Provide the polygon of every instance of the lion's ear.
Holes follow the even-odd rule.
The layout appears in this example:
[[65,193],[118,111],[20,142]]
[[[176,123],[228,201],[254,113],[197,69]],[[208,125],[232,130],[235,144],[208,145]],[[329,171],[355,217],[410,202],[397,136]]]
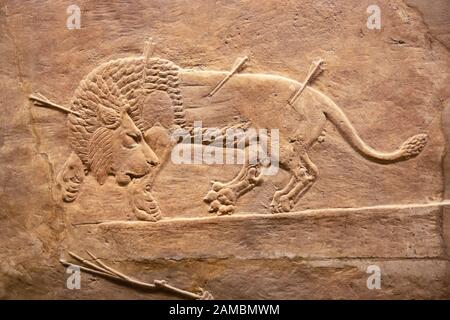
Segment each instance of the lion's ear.
[[73,152],[72,153],[64,164],[62,169],[56,177],[57,185],[60,189],[62,198],[65,202],[71,202],[75,200],[78,194],[80,186],[84,178],[84,167],[79,157]]
[[98,115],[102,123],[108,128],[113,129],[117,128],[120,124],[120,115],[116,110],[99,105],[98,108]]

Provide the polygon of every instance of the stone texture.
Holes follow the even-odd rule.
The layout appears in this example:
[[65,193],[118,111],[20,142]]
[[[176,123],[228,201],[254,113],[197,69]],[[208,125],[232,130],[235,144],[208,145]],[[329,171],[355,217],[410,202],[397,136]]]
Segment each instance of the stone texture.
[[[83,272],[81,290],[65,289],[66,274],[58,259],[69,259],[68,250],[84,255],[87,248],[120,271],[144,281],[163,279],[190,292],[201,286],[220,299],[450,299],[449,282],[450,219],[449,214],[449,74],[449,1],[381,1],[382,30],[366,29],[367,8],[371,1],[268,1],[81,1],[81,30],[66,29],[67,3],[59,0],[30,3],[7,1],[0,10],[0,84],[1,100],[0,127],[0,298],[101,299],[170,299],[179,297],[160,290],[142,291]],[[187,123],[202,119],[204,126],[225,127],[238,116],[248,118],[259,127],[280,129],[287,147],[296,144],[288,140],[300,131],[306,135],[313,131],[306,123],[323,120],[314,113],[325,104],[316,89],[332,99],[345,113],[363,140],[376,150],[392,151],[410,136],[425,132],[430,140],[421,154],[410,160],[387,165],[369,161],[353,149],[337,127],[327,120],[324,141],[313,144],[308,154],[319,170],[317,181],[288,213],[271,214],[270,204],[274,193],[289,182],[289,173],[283,170],[238,199],[233,215],[221,217],[211,214],[202,199],[211,188],[210,180],[229,181],[239,172],[241,165],[174,164],[168,159],[152,185],[151,199],[158,201],[162,219],[157,222],[137,221],[134,199],[142,194],[138,181],[126,186],[118,185],[111,173],[102,186],[91,170],[85,177],[74,202],[63,202],[58,182],[69,154],[74,150],[66,113],[32,105],[28,95],[38,91],[57,104],[69,107],[81,80],[97,66],[115,59],[141,56],[148,36],[154,38],[150,56],[169,60],[179,67],[180,88]],[[175,118],[168,95],[157,92],[144,98],[144,129],[152,128],[156,121],[169,127]],[[294,113],[285,103],[305,79],[312,61],[320,56],[325,62],[324,70],[300,96]],[[206,95],[230,71],[237,57],[249,56],[245,70],[232,77],[212,99]],[[382,290],[367,290],[368,265],[379,265],[382,272]],[[149,143],[160,159],[163,152]]]
[[[213,217],[200,219],[184,218],[162,220],[154,225],[143,222],[111,222],[75,225],[75,230],[71,235],[80,239],[76,243],[88,238],[83,247],[92,250],[103,243],[108,243],[108,250],[118,259],[122,256],[135,261],[157,259],[199,259],[206,258],[225,259],[229,257],[235,257],[239,259],[266,259],[289,258],[319,259],[324,258],[399,258],[445,258],[440,230],[442,221],[442,212],[437,208],[414,208],[392,209],[346,209],[325,211],[315,210],[308,212],[273,215],[235,215],[217,219]],[[128,239],[140,239],[131,244]],[[171,239],[160,245],[161,239]],[[188,247],[180,250],[188,242]],[[379,239],[390,239],[383,242]]]

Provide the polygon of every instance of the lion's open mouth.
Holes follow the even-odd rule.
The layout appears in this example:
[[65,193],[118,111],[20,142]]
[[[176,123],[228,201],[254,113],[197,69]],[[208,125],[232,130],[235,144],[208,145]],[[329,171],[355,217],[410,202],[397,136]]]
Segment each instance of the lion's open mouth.
[[134,173],[125,173],[130,179],[131,180],[137,179],[141,178],[147,174],[149,173],[147,172],[145,172],[140,174]]
[[148,174],[148,172],[139,173],[129,172],[123,172],[121,173],[117,173],[116,176],[116,181],[117,181],[119,185],[124,186],[128,185],[130,182],[135,181],[140,179]]

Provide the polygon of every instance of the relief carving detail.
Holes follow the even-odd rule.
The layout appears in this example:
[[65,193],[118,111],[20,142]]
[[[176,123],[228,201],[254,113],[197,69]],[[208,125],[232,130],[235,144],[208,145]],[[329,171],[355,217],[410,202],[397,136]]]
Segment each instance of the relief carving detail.
[[[207,100],[221,95],[220,89],[227,86],[232,76],[242,78],[241,82],[250,87],[271,77],[278,83],[296,88],[292,96],[286,97],[287,105],[281,105],[270,113],[252,113],[244,104],[237,107],[244,120],[239,127],[246,130],[249,125],[257,129],[272,129],[265,125],[274,119],[287,124],[278,126],[280,133],[278,153],[270,155],[291,177],[285,187],[275,192],[270,206],[273,213],[289,212],[318,177],[319,171],[308,155],[309,149],[323,138],[326,122],[330,121],[338,129],[342,136],[357,152],[370,161],[386,164],[407,160],[416,156],[424,149],[428,138],[426,134],[417,134],[406,140],[398,149],[391,152],[381,152],[372,148],[362,140],[353,126],[341,109],[326,95],[307,85],[323,61],[316,63],[303,83],[281,77],[262,74],[235,74],[241,70],[247,58],[239,60],[231,72],[199,71],[180,68],[170,61],[158,58],[148,58],[145,53],[142,57],[124,58],[110,61],[97,67],[84,78],[76,90],[69,110],[34,95],[30,97],[37,105],[57,107],[68,113],[68,123],[72,153],[58,176],[58,183],[62,191],[62,199],[67,202],[75,201],[85,174],[91,173],[102,186],[108,176],[114,176],[120,186],[130,185],[131,202],[138,220],[155,221],[160,220],[161,214],[158,203],[151,193],[154,178],[169,158],[170,151],[177,142],[171,136],[173,132],[181,128],[193,134],[193,124],[187,122],[180,87],[180,74],[193,74],[201,81],[212,84],[211,78],[221,77],[221,81],[215,84],[203,98]],[[227,182],[213,182],[210,190],[203,199],[209,206],[209,212],[220,215],[233,213],[240,197],[262,183],[265,178],[263,172],[272,163],[258,156],[261,150],[249,150],[248,146],[252,140],[268,140],[269,136],[247,132],[236,145],[243,146],[245,157],[244,165],[235,178]],[[173,116],[170,126],[165,126],[144,119],[145,98],[155,92],[163,92],[169,97]],[[292,121],[299,114],[303,115],[298,127]],[[212,143],[203,139],[202,144]]]

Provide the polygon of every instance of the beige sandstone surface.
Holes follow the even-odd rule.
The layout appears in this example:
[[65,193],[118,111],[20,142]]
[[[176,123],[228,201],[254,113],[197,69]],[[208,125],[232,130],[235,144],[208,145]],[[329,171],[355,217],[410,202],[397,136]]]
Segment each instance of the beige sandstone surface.
[[[450,299],[450,178],[449,174],[450,106],[449,1],[441,0],[431,6],[427,0],[380,1],[381,30],[369,30],[366,25],[370,1],[157,1],[76,1],[81,10],[81,29],[69,30],[66,26],[68,1],[2,1],[0,11],[0,94],[0,299],[55,299],[165,299],[182,298],[163,290],[136,290],[128,285],[82,271],[81,290],[66,289],[67,272],[58,260],[77,261],[68,255],[68,250],[91,260],[85,249],[95,254],[112,267],[147,283],[160,278],[177,287],[194,293],[200,286],[219,299]],[[221,209],[232,205],[234,210],[220,216],[203,199],[212,188],[210,181],[230,182],[241,170],[241,164],[175,164],[165,152],[171,149],[160,145],[176,122],[187,130],[200,119],[204,127],[222,127],[249,122],[250,127],[280,130],[281,170],[256,185],[252,171],[244,168],[248,192],[235,199],[227,193]],[[427,145],[416,154],[399,156],[398,161],[374,159],[382,153],[392,151],[416,134],[427,134]],[[314,60],[323,59],[323,70],[290,106],[287,101],[300,89]],[[34,105],[29,96],[37,91],[56,104],[72,109],[73,114]],[[370,264],[381,267],[381,290],[369,290],[366,284]],[[230,73],[237,59],[247,56],[249,61],[212,96],[207,95]],[[365,143],[379,152],[368,156],[344,124],[348,120]],[[274,194],[287,186],[292,176],[298,189],[291,185],[286,201],[271,207]],[[147,172],[147,162],[155,161]],[[347,118],[338,117],[339,109]],[[151,37],[151,46],[143,45]]]

